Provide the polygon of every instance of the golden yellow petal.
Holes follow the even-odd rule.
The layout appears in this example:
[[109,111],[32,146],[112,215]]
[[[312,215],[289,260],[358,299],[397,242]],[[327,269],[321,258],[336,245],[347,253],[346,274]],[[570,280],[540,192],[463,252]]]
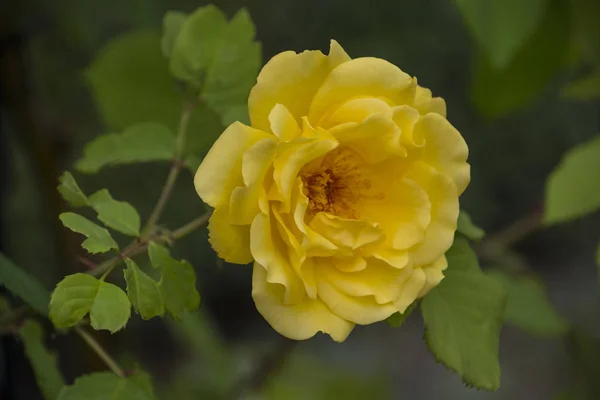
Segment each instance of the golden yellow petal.
[[295,271],[290,262],[290,251],[294,251],[285,244],[276,226],[277,221],[264,214],[260,214],[255,217],[250,229],[250,246],[252,255],[257,263],[261,264],[267,272],[266,280],[270,283],[276,283],[282,285],[285,289],[282,301],[285,304],[296,304],[302,302],[306,296],[304,285]]
[[332,282],[335,277],[330,274],[333,271],[338,271],[334,267],[321,265],[317,269],[318,298],[322,300],[333,313],[344,319],[357,324],[364,325],[384,320],[398,310],[392,303],[383,304],[378,304],[373,296],[358,297],[349,295],[337,288]]
[[373,114],[382,114],[391,117],[392,115],[392,108],[383,100],[376,98],[358,98],[354,99],[351,99],[343,104],[337,109],[330,114],[327,118],[322,120],[320,126],[326,129],[330,129],[334,126],[350,122],[360,123]]
[[267,282],[267,272],[261,264],[255,263],[253,270],[253,283],[252,296],[258,311],[277,332],[291,339],[300,340],[308,339],[319,332],[328,333],[336,342],[343,342],[353,329],[354,324],[334,314],[321,300],[306,298],[303,302],[292,305],[284,305],[283,300],[285,289],[280,285]]
[[307,116],[310,104],[315,94],[332,69],[350,59],[346,53],[336,41],[331,41],[330,56],[325,56],[321,51],[305,51],[298,54],[292,51],[288,51],[278,54],[268,61],[259,74],[256,84],[251,91],[248,102],[250,119],[253,126],[259,129],[266,130],[270,129],[269,115],[274,106],[278,103],[284,105],[299,122],[302,116]]
[[459,205],[456,187],[451,179],[437,171],[432,167],[421,162],[417,162],[406,176],[417,183],[427,193],[431,206],[431,221],[426,230],[423,240],[414,248],[413,261],[417,267],[433,263],[445,253],[452,245],[456,229],[459,210]]
[[319,212],[314,217],[309,225],[311,229],[321,235],[334,244],[341,250],[346,250],[346,254],[350,255],[356,250],[366,245],[384,241],[384,232],[374,224],[367,221],[343,218],[323,212]]
[[259,211],[259,195],[263,187],[263,182],[273,160],[277,147],[277,142],[273,139],[269,138],[258,141],[244,152],[242,166],[242,173],[244,185],[236,187],[233,191],[231,197],[229,210],[231,223],[241,225],[247,225],[251,224],[254,218]]
[[344,63],[334,69],[323,83],[314,97],[308,115],[311,122],[315,125],[319,125],[328,118],[328,113],[332,113],[344,103],[353,98],[364,97],[374,97],[379,98],[393,105],[406,104],[412,104],[416,88],[416,84],[411,77],[392,64],[384,60],[376,58],[357,58]]
[[282,141],[287,142],[295,138],[300,135],[301,131],[297,121],[288,109],[283,104],[276,104],[270,112],[269,117],[271,131]]
[[444,275],[443,271],[447,268],[448,264],[445,256],[442,256],[431,264],[422,267],[426,279],[424,287],[421,290],[418,295],[419,298],[425,296],[429,291],[435,287],[444,279]]
[[418,85],[415,95],[414,104],[421,114],[436,113],[446,118],[446,104],[443,98],[439,97],[432,97],[432,93],[429,89],[419,86]]
[[261,139],[273,137],[271,134],[254,129],[236,121],[226,129],[215,142],[197,170],[194,179],[194,184],[197,192],[204,202],[215,208],[229,202],[230,196],[235,187],[243,185],[242,168],[243,153],[250,147]]
[[228,262],[238,264],[247,264],[252,262],[253,258],[250,252],[250,226],[234,225],[230,223],[228,205],[226,204],[215,209],[210,217],[208,227],[210,244],[217,253],[219,257]]
[[421,160],[433,166],[440,172],[452,178],[456,186],[459,196],[465,190],[470,181],[470,167],[467,162],[468,152],[468,148],[466,143],[460,133],[444,118],[440,114],[431,113],[421,117],[414,127],[415,134],[423,138],[425,142],[421,156]]

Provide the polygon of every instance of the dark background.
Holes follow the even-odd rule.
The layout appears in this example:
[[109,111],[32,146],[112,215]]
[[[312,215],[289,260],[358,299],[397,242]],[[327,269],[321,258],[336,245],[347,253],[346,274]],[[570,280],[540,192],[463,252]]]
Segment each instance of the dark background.
[[[527,59],[503,76],[485,75],[484,57],[454,2],[445,0],[396,1],[370,0],[260,0],[236,1],[224,0],[214,2],[230,16],[241,7],[247,7],[256,25],[264,60],[283,50],[326,49],[334,37],[352,57],[371,56],[384,58],[399,66],[448,102],[448,119],[460,130],[469,145],[473,179],[460,204],[487,233],[497,232],[519,220],[529,220],[542,209],[545,180],[567,150],[600,132],[600,103],[598,99],[573,100],[561,95],[561,89],[571,80],[586,73],[593,63],[578,56],[573,34],[581,24],[569,1],[549,1],[551,44],[548,52],[533,44],[521,52]],[[191,11],[205,2],[154,0],[2,0],[0,7],[0,75],[1,251],[40,279],[50,290],[62,276],[86,268],[76,258],[82,254],[78,240],[59,224],[57,216],[65,207],[55,190],[57,177],[81,155],[82,144],[108,129],[97,109],[85,72],[101,48],[113,38],[132,29],[160,30],[165,10]],[[344,375],[322,398],[365,398],[550,399],[569,384],[573,362],[567,340],[536,337],[510,327],[503,328],[501,340],[502,389],[493,394],[465,388],[458,377],[434,361],[422,340],[422,321],[416,312],[402,329],[395,330],[381,324],[357,328],[342,346],[323,336],[300,344],[292,355],[292,379],[302,380],[301,386],[319,385],[316,371]],[[526,235],[515,244],[515,250],[547,285],[553,303],[567,319],[598,333],[597,275],[593,257],[600,234],[598,213],[581,220]],[[250,267],[222,264],[208,246],[205,229],[182,240],[175,248],[176,255],[187,258],[196,267],[203,310],[210,315],[219,334],[240,360],[241,369],[281,341],[255,310],[250,295]],[[190,360],[190,344],[175,334],[172,326],[157,320],[142,323],[136,316],[125,331],[112,337],[99,333],[102,342],[127,366],[137,361],[153,375],[158,385],[175,399],[198,398],[192,372],[202,369],[202,360]],[[165,165],[147,164],[107,170],[92,176],[75,175],[86,192],[108,186],[115,198],[130,200],[146,218],[155,202],[169,168]],[[31,372],[18,342],[5,336],[0,350],[2,399],[39,399]],[[51,337],[68,382],[84,372],[105,368],[75,335]],[[193,190],[191,173],[184,172],[163,220],[173,229],[205,210]],[[560,43],[565,43],[565,62],[555,62]],[[542,79],[532,92],[520,92],[527,83]],[[363,388],[345,392],[353,379]],[[293,398],[273,390],[272,398]],[[217,132],[222,128],[214,123],[205,129]],[[549,71],[536,65],[557,65]],[[496,104],[507,99],[508,108]]]

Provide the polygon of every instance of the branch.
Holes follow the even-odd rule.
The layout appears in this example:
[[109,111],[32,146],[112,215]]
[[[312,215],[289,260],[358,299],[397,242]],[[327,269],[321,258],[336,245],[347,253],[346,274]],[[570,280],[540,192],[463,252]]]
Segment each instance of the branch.
[[163,233],[155,236],[151,236],[147,239],[145,239],[134,242],[126,248],[117,256],[103,262],[93,269],[88,272],[91,276],[99,276],[108,274],[111,270],[125,259],[132,257],[146,250],[150,242],[155,242],[163,244],[178,240],[186,236],[205,225],[209,218],[211,213],[208,212],[172,232]]
[[181,158],[185,145],[185,140],[187,129],[193,106],[191,105],[184,105],[178,129],[176,147],[172,165],[165,183],[159,198],[142,231],[141,239],[145,239],[149,235],[150,235],[159,219],[167,203],[170,198],[178,176],[183,166]]
[[87,332],[80,326],[75,326],[74,329],[76,332],[88,345],[104,362],[114,373],[122,378],[126,377],[125,373],[115,360],[110,356],[96,340],[94,337]]

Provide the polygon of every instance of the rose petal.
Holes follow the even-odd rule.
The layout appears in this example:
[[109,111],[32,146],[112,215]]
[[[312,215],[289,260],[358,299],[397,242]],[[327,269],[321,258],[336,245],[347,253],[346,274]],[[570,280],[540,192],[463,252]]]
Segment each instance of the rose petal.
[[251,122],[254,127],[264,130],[270,130],[269,115],[274,106],[278,103],[284,105],[299,122],[301,117],[308,115],[309,106],[315,94],[332,69],[349,60],[348,56],[336,41],[331,41],[330,56],[325,55],[319,51],[305,51],[298,54],[291,51],[287,51],[274,56],[263,68],[259,74],[256,84],[250,92],[248,103]]
[[243,185],[242,168],[243,153],[250,147],[261,139],[272,138],[271,134],[257,130],[237,122],[230,125],[220,136],[213,145],[196,172],[194,179],[194,184],[197,192],[204,202],[215,208],[229,202],[229,197],[235,187]]
[[422,137],[425,142],[421,156],[421,160],[433,166],[440,172],[451,177],[455,184],[459,195],[465,190],[470,181],[470,166],[466,162],[468,155],[468,148],[466,143],[458,131],[444,118],[440,114],[431,113],[421,117],[414,127],[415,135]]
[[261,264],[255,263],[253,270],[253,283],[252,296],[258,311],[277,332],[291,339],[302,340],[310,338],[318,332],[329,334],[336,342],[343,342],[353,329],[354,324],[336,315],[319,299],[314,300],[307,297],[303,302],[292,305],[284,305],[282,301],[284,288],[280,285],[267,282],[267,272]]
[[208,226],[209,236],[209,242],[220,258],[228,262],[238,264],[249,264],[253,259],[250,249],[250,226],[233,225],[230,221],[228,205],[226,204],[215,209],[210,217]]
[[332,113],[350,99],[362,97],[374,97],[379,98],[393,105],[406,104],[412,104],[416,89],[416,82],[408,75],[392,64],[384,60],[375,58],[359,58],[343,63],[334,69],[323,83],[314,97],[310,106],[309,119],[312,123],[319,125],[328,118],[328,113]]

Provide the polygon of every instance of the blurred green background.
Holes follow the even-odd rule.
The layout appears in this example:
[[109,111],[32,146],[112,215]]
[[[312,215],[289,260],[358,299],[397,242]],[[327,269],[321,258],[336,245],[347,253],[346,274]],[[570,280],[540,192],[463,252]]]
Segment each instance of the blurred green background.
[[[246,6],[256,26],[264,61],[283,50],[328,49],[330,39],[335,37],[352,57],[373,56],[390,60],[448,102],[448,117],[469,143],[473,179],[460,204],[491,235],[518,221],[534,221],[543,205],[545,179],[567,150],[600,133],[600,3],[594,0],[522,0],[477,2],[466,0],[303,0],[222,0],[213,2],[230,16]],[[0,36],[1,250],[51,289],[63,275],[81,270],[79,240],[60,225],[57,216],[65,207],[55,190],[57,177],[81,156],[83,145],[96,135],[113,131],[142,118],[176,122],[180,107],[158,44],[164,14],[168,10],[192,11],[207,2],[184,0],[4,0],[0,5]],[[416,312],[400,330],[383,323],[357,328],[343,345],[320,336],[297,346],[287,359],[281,374],[259,389],[271,399],[397,399],[551,399],[586,375],[600,379],[600,348],[593,342],[599,331],[598,281],[593,257],[600,234],[598,213],[584,219],[527,235],[514,244],[515,253],[500,266],[509,269],[525,264],[538,274],[547,287],[551,301],[565,318],[585,330],[589,343],[584,352],[568,337],[540,337],[506,325],[499,344],[503,384],[496,394],[465,388],[457,375],[436,364],[422,340],[422,321]],[[132,319],[125,331],[114,336],[99,333],[101,340],[122,363],[132,368],[138,363],[151,373],[164,398],[182,399],[219,398],[207,387],[222,378],[224,352],[231,353],[237,375],[244,376],[284,343],[257,313],[250,297],[251,268],[221,263],[208,245],[206,229],[177,242],[174,254],[187,259],[196,267],[203,313],[178,326],[165,321]],[[108,186],[115,198],[130,200],[146,218],[155,203],[168,170],[168,165],[145,164],[104,170],[100,174],[75,176],[85,192]],[[19,343],[5,336],[0,354],[1,399],[41,399]],[[76,336],[52,336],[68,382],[81,373],[105,368]],[[163,220],[173,229],[205,211],[193,189],[191,173],[184,171]],[[202,153],[223,129],[217,115],[202,109],[192,126],[190,152]],[[128,60],[124,68],[112,65],[110,53]],[[596,359],[588,366],[580,354]],[[102,97],[114,98],[119,98],[107,106]],[[483,265],[500,262],[483,257]]]

